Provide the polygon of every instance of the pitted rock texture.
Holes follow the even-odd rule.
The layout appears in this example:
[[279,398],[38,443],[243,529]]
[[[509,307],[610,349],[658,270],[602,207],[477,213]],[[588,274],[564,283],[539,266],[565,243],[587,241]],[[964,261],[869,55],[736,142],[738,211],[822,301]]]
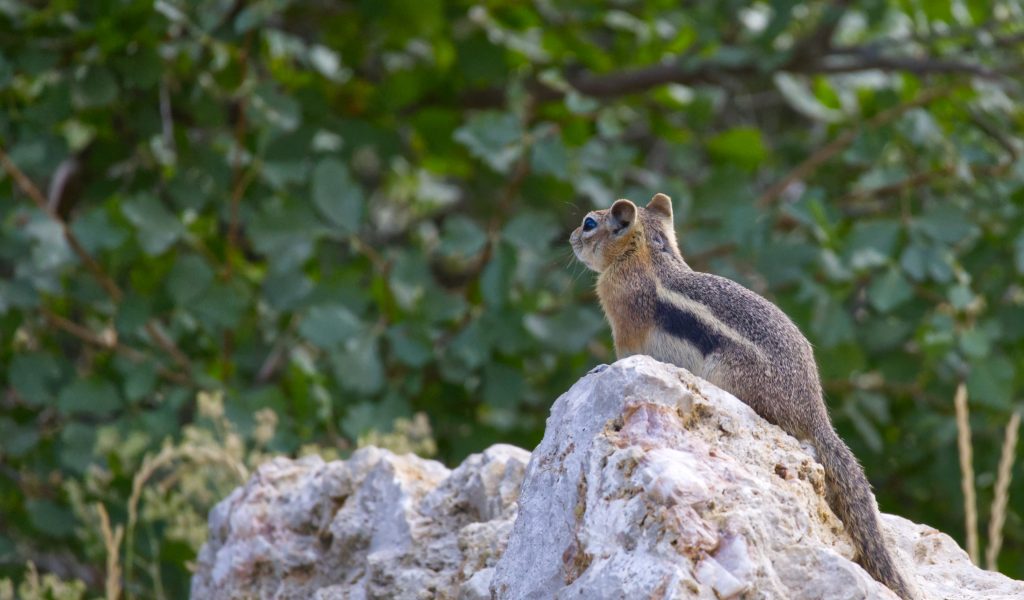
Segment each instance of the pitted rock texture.
[[[210,538],[200,554],[192,586],[192,598],[453,599],[460,600],[550,598],[611,599],[653,598],[892,599],[896,597],[852,561],[853,552],[841,524],[825,504],[823,470],[799,442],[761,419],[737,399],[683,370],[645,357],[631,357],[589,373],[554,403],[543,440],[533,454],[502,444],[470,457],[452,472],[437,462],[372,448],[360,449],[349,460],[327,463],[317,458],[271,460],[210,513]],[[895,556],[926,599],[1024,599],[1024,583],[974,567],[953,540],[935,529],[883,514],[883,526]]]
[[349,460],[326,463],[316,456],[293,461],[279,458],[262,465],[248,482],[215,507],[209,518],[209,539],[197,559],[198,568],[192,582],[191,598],[198,600],[257,598],[339,600],[456,598],[464,600],[490,599],[488,587],[494,564],[504,548],[515,513],[515,505],[529,453],[513,446],[497,445],[468,458],[452,472],[438,462],[373,448],[360,449]]

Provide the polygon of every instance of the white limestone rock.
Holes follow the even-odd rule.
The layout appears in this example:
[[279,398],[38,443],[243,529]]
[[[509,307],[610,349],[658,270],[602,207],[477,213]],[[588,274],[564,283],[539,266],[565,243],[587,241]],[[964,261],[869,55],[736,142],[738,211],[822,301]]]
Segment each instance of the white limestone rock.
[[[443,599],[457,600],[578,598],[583,599],[679,598],[890,599],[896,597],[852,562],[853,550],[823,498],[823,470],[796,440],[761,419],[735,398],[683,370],[642,357],[631,357],[587,375],[554,403],[543,440],[533,454],[502,444],[472,456],[452,472],[437,462],[372,448],[361,449],[346,461],[326,463],[317,458],[271,460],[210,513],[210,538],[201,552],[192,585],[192,598]],[[959,600],[1024,598],[1024,583],[974,567],[953,540],[935,529],[883,514],[883,528],[897,558],[927,598]]]
[[399,456],[378,448],[363,448],[348,460],[327,463],[314,456],[294,461],[278,458],[261,466],[244,487],[239,488],[211,511],[209,539],[200,553],[190,596],[195,599],[273,598],[278,599],[366,599],[489,598],[489,577],[504,547],[515,513],[515,502],[530,453],[508,445],[497,445],[471,457],[452,472],[437,462],[410,455]]
[[[518,517],[491,584],[496,598],[525,599],[681,598],[892,599],[897,597],[853,562],[853,549],[824,499],[824,470],[795,439],[763,420],[738,399],[681,369],[636,355],[588,374],[554,404],[543,440],[532,455],[520,497]],[[974,567],[952,539],[934,529],[886,514],[882,526],[898,559],[927,598],[958,599],[1024,598],[1024,583]]]

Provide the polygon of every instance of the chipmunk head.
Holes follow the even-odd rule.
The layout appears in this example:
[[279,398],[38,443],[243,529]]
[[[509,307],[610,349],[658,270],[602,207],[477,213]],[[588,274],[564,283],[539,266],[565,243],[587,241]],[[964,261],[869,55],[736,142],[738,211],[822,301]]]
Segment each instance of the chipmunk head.
[[617,261],[646,250],[649,255],[666,253],[679,257],[673,223],[671,199],[666,195],[658,192],[644,209],[625,199],[617,200],[610,208],[588,213],[579,227],[571,233],[570,241],[577,258],[593,271],[601,272]]

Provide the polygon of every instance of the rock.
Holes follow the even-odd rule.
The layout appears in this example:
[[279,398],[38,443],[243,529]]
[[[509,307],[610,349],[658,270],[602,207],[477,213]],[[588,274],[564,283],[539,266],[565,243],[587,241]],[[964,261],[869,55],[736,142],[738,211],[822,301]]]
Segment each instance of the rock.
[[326,463],[316,455],[297,460],[278,458],[261,466],[244,487],[238,489],[214,508],[209,517],[209,539],[200,552],[190,594],[193,599],[264,598],[287,599],[423,599],[439,597],[472,600],[490,598],[489,585],[494,565],[504,549],[515,514],[517,496],[530,453],[508,445],[494,445],[481,454],[472,455],[452,472],[438,462],[370,447],[355,452],[349,460]]
[[[543,440],[531,457],[519,502],[519,513],[504,554],[496,567],[491,589],[498,598],[679,598],[892,599],[897,597],[853,562],[853,549],[824,499],[824,470],[797,440],[762,419],[738,399],[685,371],[636,355],[585,377],[554,403]],[[1024,583],[974,567],[952,539],[934,529],[886,514],[882,523],[897,559],[927,598],[958,599],[1024,598]]]
[[[631,357],[587,375],[554,403],[543,440],[533,454],[501,444],[468,458],[452,472],[436,462],[373,448],[360,449],[347,461],[325,463],[317,458],[271,460],[211,512],[209,542],[202,548],[192,586],[192,598],[446,599],[477,600],[492,598],[748,598],[828,599],[896,598],[852,561],[853,551],[839,522],[823,500],[823,470],[796,440],[759,418],[741,401],[682,370],[644,357]],[[885,514],[882,522],[894,553],[926,597],[948,599],[1024,599],[1024,583],[974,567],[952,539],[934,529]]]

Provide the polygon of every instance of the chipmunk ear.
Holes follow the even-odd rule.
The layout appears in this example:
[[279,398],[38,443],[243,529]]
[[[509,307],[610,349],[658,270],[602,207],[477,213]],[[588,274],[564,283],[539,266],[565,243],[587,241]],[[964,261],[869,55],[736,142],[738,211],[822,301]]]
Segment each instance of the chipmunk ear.
[[610,226],[615,234],[619,234],[629,230],[635,222],[637,207],[630,200],[620,199],[613,204],[609,212],[610,220]]
[[654,212],[672,222],[673,216],[672,203],[670,198],[666,195],[659,192],[653,196],[652,200],[646,205],[646,210]]

